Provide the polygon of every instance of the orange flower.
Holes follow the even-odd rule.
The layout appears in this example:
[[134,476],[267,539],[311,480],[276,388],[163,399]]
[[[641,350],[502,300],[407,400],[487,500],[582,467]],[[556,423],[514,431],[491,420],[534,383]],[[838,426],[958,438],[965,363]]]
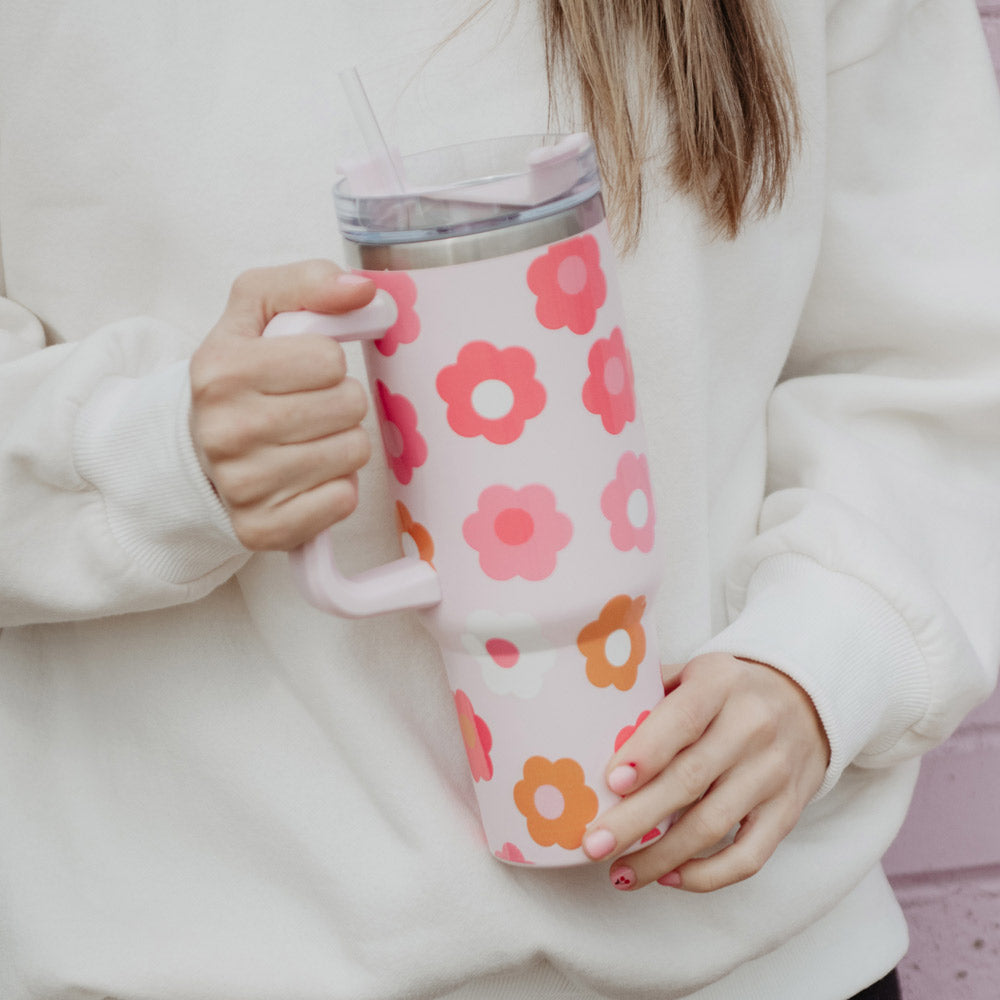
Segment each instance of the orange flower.
[[458,690],[454,692],[454,702],[458,716],[460,729],[474,781],[492,780],[494,769],[490,754],[493,742],[492,735],[486,722],[476,714],[469,698],[463,691]]
[[646,650],[645,631],[640,622],[647,601],[644,596],[633,599],[626,595],[618,595],[605,604],[598,619],[590,623],[581,630],[577,639],[578,648],[586,659],[587,677],[593,685],[603,688],[613,685],[621,691],[627,691],[635,684],[638,666],[643,660]]
[[397,521],[404,553],[408,555],[416,554],[419,558],[433,566],[434,546],[432,536],[422,524],[414,521],[407,507],[402,502],[396,501],[396,507]]
[[580,848],[587,825],[596,817],[599,807],[597,795],[585,782],[584,771],[578,762],[570,758],[562,758],[554,762],[540,756],[533,756],[524,763],[523,779],[514,786],[514,798],[518,809],[526,817],[529,834],[536,843],[546,847],[555,844],[569,850]]

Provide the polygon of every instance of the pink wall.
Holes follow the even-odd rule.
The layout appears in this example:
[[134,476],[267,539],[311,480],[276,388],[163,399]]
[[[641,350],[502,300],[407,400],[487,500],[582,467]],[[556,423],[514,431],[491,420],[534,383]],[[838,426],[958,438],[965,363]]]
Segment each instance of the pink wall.
[[[900,968],[905,1000],[998,1000],[1000,996],[1000,691],[971,715],[951,740],[926,756],[916,795],[904,828],[886,858],[886,866],[910,925],[911,947]],[[981,16],[1000,81],[1000,0],[978,0]]]

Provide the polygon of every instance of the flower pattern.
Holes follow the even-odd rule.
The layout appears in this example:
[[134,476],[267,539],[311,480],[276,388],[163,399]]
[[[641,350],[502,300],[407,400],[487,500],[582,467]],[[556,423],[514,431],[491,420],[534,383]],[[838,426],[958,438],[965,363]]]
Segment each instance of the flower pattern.
[[598,618],[584,627],[578,635],[577,645],[586,660],[586,673],[589,681],[595,686],[601,688],[612,686],[622,691],[629,690],[635,683],[639,665],[646,655],[646,635],[641,620],[646,604],[644,595],[633,600],[627,595],[618,595],[606,603]]
[[404,396],[391,393],[382,380],[376,380],[376,391],[380,414],[380,424],[387,461],[398,481],[405,486],[411,481],[414,469],[426,462],[428,452],[426,441],[417,429],[417,412],[412,403]]
[[414,281],[406,272],[382,270],[376,271],[361,270],[357,272],[371,279],[378,288],[388,293],[395,301],[398,315],[396,323],[380,338],[373,343],[376,348],[383,356],[392,356],[401,344],[407,344],[416,340],[420,332],[420,319],[414,308],[417,296],[417,290]]
[[534,484],[517,490],[501,485],[490,486],[480,493],[477,510],[463,522],[463,536],[468,544],[479,553],[480,566],[487,575],[496,580],[507,580],[517,576],[533,581],[545,579],[554,571],[558,553],[569,543],[573,530],[570,518],[556,510],[556,499],[552,491],[544,485]]
[[600,416],[604,427],[611,434],[619,434],[626,424],[634,420],[636,416],[636,407],[633,370],[630,356],[625,345],[621,329],[616,327],[609,338],[597,340],[589,352],[588,363],[590,374],[583,388],[582,399],[587,410]]
[[509,863],[529,865],[534,864],[534,862],[527,860],[521,850],[514,844],[510,842],[505,842],[501,849],[494,852],[495,856],[500,859]]
[[539,693],[546,674],[556,661],[556,653],[542,632],[539,623],[529,615],[517,612],[504,615],[489,611],[478,611],[468,616],[462,640],[464,647],[480,665],[484,682],[494,692],[501,695],[511,694],[524,699],[533,698]]
[[[620,749],[649,715],[637,671],[656,660],[642,620],[648,599],[624,582],[601,589],[601,577],[580,579],[573,550],[587,534],[611,573],[645,569],[639,554],[654,552],[655,518],[650,476],[641,436],[632,360],[616,315],[618,301],[603,266],[612,259],[605,233],[595,231],[517,256],[518,291],[480,316],[469,306],[467,327],[452,346],[434,337],[432,366],[420,371],[414,353],[431,332],[431,289],[418,272],[364,272],[397,303],[397,322],[371,348],[373,402],[391,472],[400,545],[404,554],[463,574],[471,583],[452,605],[461,635],[448,656],[455,713],[493,854],[512,865],[546,865],[557,851],[579,851],[585,830],[598,814],[604,775],[585,767],[579,736],[559,722],[567,696],[562,681],[618,708],[600,744]],[[593,612],[574,619],[568,637],[548,622],[548,587],[589,589]],[[561,743],[523,746],[508,717],[518,705],[550,722]],[[538,438],[560,420],[583,454],[556,463]],[[419,499],[431,476],[437,489],[438,463],[447,468],[439,488],[449,498],[440,518]],[[497,461],[509,455],[523,475],[508,475]],[[438,441],[458,449],[453,463],[439,448]],[[666,826],[663,821],[640,841],[648,844]],[[407,387],[411,374],[422,388]]]
[[401,501],[396,501],[397,523],[403,550],[405,555],[422,559],[433,567],[434,545],[433,540],[428,530],[421,524],[413,520],[409,510]]
[[474,712],[472,704],[465,692],[459,690],[454,692],[454,700],[461,732],[473,778],[477,782],[481,780],[490,780],[493,776],[493,765],[489,754],[492,747],[492,735],[486,723]]
[[616,752],[623,746],[650,714],[650,710],[644,710],[638,717],[634,725],[629,725],[622,728],[617,735],[614,742],[614,751]]
[[611,539],[614,546],[621,552],[636,548],[647,554],[653,548],[655,531],[655,510],[646,455],[637,455],[633,452],[626,452],[619,461],[615,478],[602,492],[601,509],[611,524]]
[[530,265],[527,274],[528,286],[537,297],[536,318],[546,328],[552,330],[567,326],[574,334],[588,334],[595,324],[597,311],[606,302],[607,284],[600,262],[600,250],[594,235],[586,234],[553,245]]
[[524,762],[523,779],[516,784],[514,790],[515,804],[526,820],[529,834],[534,841],[542,846],[558,845],[569,850],[580,848],[587,825],[596,817],[599,806],[597,794],[586,783],[583,769],[578,762],[568,757],[554,761],[535,755]]
[[447,419],[450,426],[460,435],[471,438],[480,435],[495,444],[508,444],[521,437],[526,421],[540,414],[546,403],[545,388],[534,377],[536,365],[533,355],[525,348],[511,347],[502,350],[485,341],[474,341],[463,346],[455,364],[443,368],[436,379],[437,392],[447,404]]

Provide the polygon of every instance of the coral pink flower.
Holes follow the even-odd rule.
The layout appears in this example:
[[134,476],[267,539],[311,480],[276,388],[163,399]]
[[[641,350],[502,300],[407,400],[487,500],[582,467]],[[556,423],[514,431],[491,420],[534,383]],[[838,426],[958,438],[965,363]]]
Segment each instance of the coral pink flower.
[[605,429],[612,434],[619,434],[627,422],[635,420],[636,412],[632,365],[620,328],[615,328],[609,338],[596,341],[590,351],[588,359],[590,375],[583,388],[582,399],[588,411],[600,416]]
[[495,856],[500,859],[509,863],[530,865],[535,863],[527,860],[520,849],[514,844],[510,842],[505,842],[501,849],[494,852]]
[[638,717],[635,724],[626,726],[621,729],[617,735],[614,744],[614,751],[616,752],[623,746],[650,714],[650,710],[644,710]]
[[605,277],[600,265],[600,251],[596,240],[590,233],[552,245],[547,252],[532,262],[527,273],[528,286],[538,298],[536,309],[537,319],[545,328],[555,330],[564,326],[580,335],[588,333],[594,326],[597,310],[604,304],[607,289]]
[[455,364],[443,368],[436,380],[437,392],[447,404],[447,421],[459,435],[470,438],[479,435],[496,444],[510,444],[521,435],[526,421],[538,415],[544,407],[546,399],[545,389],[534,377],[536,365],[532,353],[518,346],[501,350],[486,341],[474,341],[463,346]]
[[417,289],[411,277],[404,272],[394,271],[371,271],[361,270],[357,272],[371,279],[377,287],[388,293],[395,301],[398,313],[397,321],[382,338],[374,341],[374,345],[383,356],[392,356],[400,344],[411,343],[416,339],[420,331],[419,317],[413,308],[417,297]]
[[615,478],[602,492],[601,509],[611,523],[611,539],[615,547],[621,551],[637,548],[644,553],[650,552],[654,544],[655,512],[646,456],[627,451],[619,461]]
[[426,461],[428,452],[426,442],[417,429],[417,413],[411,402],[404,396],[391,393],[381,380],[376,380],[376,386],[382,435],[388,464],[399,482],[405,485],[411,481],[414,468],[421,466]]
[[493,776],[493,766],[489,753],[492,747],[492,736],[486,723],[474,711],[468,696],[463,691],[459,690],[453,694],[461,732],[473,778],[477,782],[481,780],[490,780]]
[[517,491],[501,484],[489,487],[480,494],[477,511],[465,519],[463,526],[463,536],[469,545],[478,551],[481,569],[494,580],[508,580],[515,576],[534,581],[545,579],[554,571],[558,552],[568,544],[572,535],[572,524],[569,518],[556,510],[556,499],[551,489],[535,483]]

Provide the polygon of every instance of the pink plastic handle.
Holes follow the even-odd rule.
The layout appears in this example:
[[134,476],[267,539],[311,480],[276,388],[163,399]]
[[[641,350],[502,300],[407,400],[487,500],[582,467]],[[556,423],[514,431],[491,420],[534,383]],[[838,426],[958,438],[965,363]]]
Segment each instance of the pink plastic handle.
[[[352,577],[341,574],[336,565],[332,536],[326,531],[289,554],[294,578],[304,597],[314,606],[329,613],[351,618],[364,617],[403,609],[431,607],[441,601],[441,590],[437,572],[425,561],[415,557],[403,557]],[[274,316],[264,330],[262,335],[270,337],[317,333],[342,341],[378,339],[395,323],[398,313],[394,300],[381,289],[367,306],[337,316],[304,311],[283,313]]]

